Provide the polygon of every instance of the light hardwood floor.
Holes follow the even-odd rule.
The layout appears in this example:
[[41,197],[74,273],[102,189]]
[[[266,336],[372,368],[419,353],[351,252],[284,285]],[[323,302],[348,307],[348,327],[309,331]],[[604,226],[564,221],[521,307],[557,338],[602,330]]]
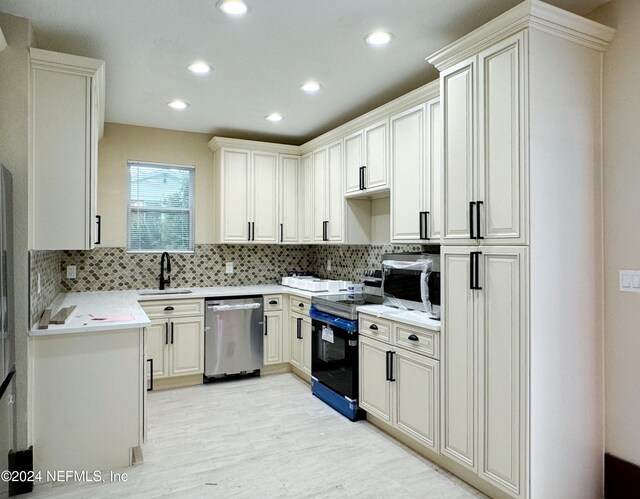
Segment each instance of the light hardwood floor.
[[148,442],[143,446],[144,464],[114,471],[128,473],[127,483],[84,483],[46,484],[37,486],[31,497],[236,497],[257,498],[296,497],[377,497],[463,498],[484,496],[366,422],[351,422],[311,395],[309,386],[290,373],[150,393],[148,399]]

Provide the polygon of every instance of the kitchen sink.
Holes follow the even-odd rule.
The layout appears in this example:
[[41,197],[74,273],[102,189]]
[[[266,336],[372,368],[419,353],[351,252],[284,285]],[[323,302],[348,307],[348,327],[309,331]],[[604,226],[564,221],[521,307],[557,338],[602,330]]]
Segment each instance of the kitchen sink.
[[163,290],[144,291],[139,293],[139,295],[144,296],[149,296],[173,294],[190,294],[194,291],[187,289],[167,289]]

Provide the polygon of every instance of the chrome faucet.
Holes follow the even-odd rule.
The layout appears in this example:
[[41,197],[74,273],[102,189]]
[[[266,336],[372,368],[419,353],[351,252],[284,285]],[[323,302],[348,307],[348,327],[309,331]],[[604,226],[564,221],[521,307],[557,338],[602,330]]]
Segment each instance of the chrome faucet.
[[[168,252],[163,252],[161,256],[161,260],[160,265],[161,266],[159,280],[159,290],[165,290],[165,285],[168,286],[170,285],[171,263],[170,256]],[[165,279],[165,259],[166,261],[166,272],[167,276]]]

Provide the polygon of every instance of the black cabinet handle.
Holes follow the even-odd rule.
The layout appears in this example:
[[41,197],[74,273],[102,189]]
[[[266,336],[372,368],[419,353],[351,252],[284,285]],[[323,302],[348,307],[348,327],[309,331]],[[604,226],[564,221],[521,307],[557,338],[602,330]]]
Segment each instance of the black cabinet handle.
[[394,358],[395,352],[391,351],[393,352],[390,352],[390,377],[389,381],[394,382],[396,381],[393,374],[394,372]]
[[281,222],[280,227],[280,242],[283,242],[283,225]]
[[248,222],[248,241],[251,241],[251,222]]
[[255,241],[255,222],[251,222],[252,236],[252,241]]
[[168,306],[163,309],[166,311],[173,311],[174,309],[174,307],[172,306]]
[[265,314],[264,321],[264,335],[267,336],[268,334],[268,318]]
[[304,306],[304,302],[303,304],[302,302],[297,305],[301,308],[305,307]]
[[171,344],[174,344],[174,324],[175,323],[171,322]]
[[474,213],[473,215],[474,208],[476,203],[472,201],[470,202],[469,203],[469,221],[470,239],[476,239],[475,233],[474,232]]
[[303,339],[301,327],[303,318],[297,318],[297,331],[296,335],[297,339]]
[[476,239],[484,239],[484,238],[481,234],[481,222],[480,218],[481,214],[480,210],[483,203],[482,201],[478,201],[476,204]]
[[390,381],[391,376],[390,375],[390,369],[391,351],[387,351],[386,354],[386,375],[385,379],[386,381]]
[[482,290],[482,288],[479,284],[479,256],[483,253],[479,251],[470,253],[470,289],[475,290]]
[[369,329],[374,330],[378,330],[378,326],[375,324],[371,324],[369,327]]
[[469,284],[469,289],[474,291],[475,287],[474,279],[475,271],[475,263],[474,252],[470,252],[470,264],[469,275],[470,279]]
[[97,232],[97,239],[94,244],[101,244],[101,215],[96,215],[95,218],[96,218]]
[[277,305],[278,301],[277,303],[277,300],[270,300],[269,303],[271,305]]
[[415,341],[419,341],[418,335],[412,334],[408,336],[408,340]]
[[167,321],[165,324],[165,344],[168,345],[169,343],[169,335],[168,337],[169,331],[169,324]]
[[327,241],[329,240],[328,233],[328,221],[323,221],[323,241]]
[[151,358],[146,360],[148,361],[146,362],[150,363],[150,376],[149,381],[150,379],[149,388],[147,388],[147,391],[152,391],[153,389],[153,359]]
[[482,252],[478,251],[476,252],[475,253],[475,260],[476,258],[475,265],[475,289],[478,290],[482,290],[482,288],[479,284],[479,265],[480,267],[479,258],[481,254],[482,256]]
[[420,218],[419,233],[419,238],[425,240],[429,240],[428,231],[428,221],[429,211],[423,211],[419,213]]
[[359,190],[365,190],[366,188],[365,182],[366,184],[365,174],[366,166],[361,166],[359,169]]

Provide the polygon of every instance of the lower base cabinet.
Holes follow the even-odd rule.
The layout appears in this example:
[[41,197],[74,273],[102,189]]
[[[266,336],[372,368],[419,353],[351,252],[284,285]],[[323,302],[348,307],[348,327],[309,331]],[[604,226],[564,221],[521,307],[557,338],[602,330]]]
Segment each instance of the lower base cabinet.
[[311,375],[311,321],[310,317],[295,313],[290,315],[290,321],[289,328],[291,340],[291,364],[302,371],[306,374]]
[[264,360],[263,358],[264,365],[272,365],[284,362],[283,349],[283,344],[282,311],[270,311],[265,312],[264,325]]
[[439,422],[439,361],[361,335],[359,348],[360,380],[360,406],[368,412],[391,425],[432,450],[438,452]]

